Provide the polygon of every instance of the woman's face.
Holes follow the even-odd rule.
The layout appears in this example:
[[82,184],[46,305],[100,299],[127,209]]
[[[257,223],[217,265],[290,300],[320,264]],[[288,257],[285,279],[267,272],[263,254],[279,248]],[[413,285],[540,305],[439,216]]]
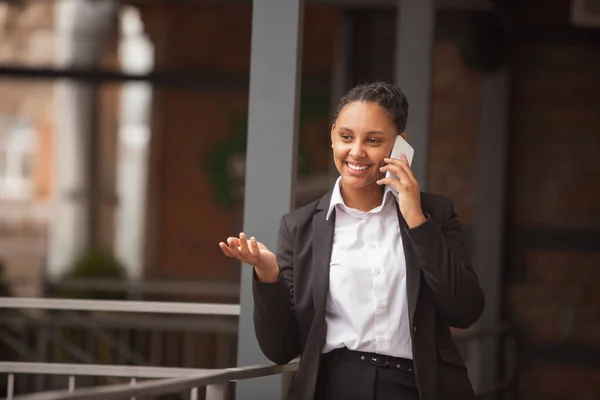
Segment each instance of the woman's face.
[[331,136],[334,163],[341,176],[343,186],[347,188],[360,188],[375,185],[377,181],[385,175],[378,169],[386,164],[382,161],[389,156],[394,144],[395,138],[398,133],[395,125],[384,109],[378,103],[357,101],[346,105],[339,113],[337,119],[332,127]]

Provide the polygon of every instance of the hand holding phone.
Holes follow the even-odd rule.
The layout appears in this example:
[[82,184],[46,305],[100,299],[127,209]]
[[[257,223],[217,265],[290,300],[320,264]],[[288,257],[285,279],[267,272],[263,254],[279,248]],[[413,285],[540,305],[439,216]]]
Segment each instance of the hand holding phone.
[[[402,153],[406,156],[409,166],[411,166],[412,161],[414,154],[414,150],[410,144],[404,140],[402,136],[398,135],[395,140],[394,146],[390,155],[390,158],[397,159],[401,160]],[[389,170],[386,174],[387,179],[391,177],[397,179],[397,175],[390,171]]]

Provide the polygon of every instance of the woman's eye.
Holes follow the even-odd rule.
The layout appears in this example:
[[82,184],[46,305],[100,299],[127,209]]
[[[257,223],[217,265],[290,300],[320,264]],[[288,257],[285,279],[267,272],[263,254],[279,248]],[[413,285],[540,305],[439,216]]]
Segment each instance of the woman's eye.
[[342,134],[341,136],[342,140],[346,140],[345,141],[351,140],[351,136],[346,134]]
[[366,141],[370,144],[376,144],[380,143],[380,140],[376,139],[369,139]]

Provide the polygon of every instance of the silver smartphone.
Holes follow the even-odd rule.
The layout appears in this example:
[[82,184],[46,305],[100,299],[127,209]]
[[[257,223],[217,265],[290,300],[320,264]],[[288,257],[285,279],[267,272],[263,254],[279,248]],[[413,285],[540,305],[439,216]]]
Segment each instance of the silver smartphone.
[[[403,153],[405,155],[408,161],[409,166],[411,166],[414,154],[414,150],[407,141],[402,138],[402,136],[398,135],[395,140],[395,142],[391,153],[390,158],[398,159],[400,160]],[[386,173],[386,177],[392,177],[396,178],[395,174],[389,171]]]

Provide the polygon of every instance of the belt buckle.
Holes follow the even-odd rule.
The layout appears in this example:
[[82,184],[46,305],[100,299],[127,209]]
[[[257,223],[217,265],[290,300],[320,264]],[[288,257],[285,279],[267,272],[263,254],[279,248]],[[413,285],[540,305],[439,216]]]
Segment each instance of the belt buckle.
[[381,367],[386,367],[388,366],[388,362],[386,357],[379,355],[377,356],[371,356],[371,361],[372,365],[378,366]]

